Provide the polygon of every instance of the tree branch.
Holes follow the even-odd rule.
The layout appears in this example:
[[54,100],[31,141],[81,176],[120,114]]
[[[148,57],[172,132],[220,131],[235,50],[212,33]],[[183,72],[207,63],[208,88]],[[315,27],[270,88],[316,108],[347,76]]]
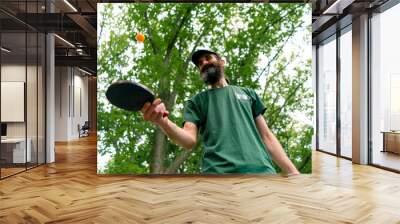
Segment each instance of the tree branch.
[[[264,88],[262,99],[264,100],[265,98],[266,91],[268,87],[269,81],[270,80],[278,75],[289,65],[290,61],[288,61],[285,65],[280,68],[275,74],[276,75],[274,75],[270,77],[266,77],[266,82]],[[274,101],[275,103],[275,100]]]
[[[196,40],[194,45],[191,51],[185,61],[182,65],[182,73],[178,75],[177,76],[174,82],[173,87],[174,90],[178,89],[178,85],[181,84],[184,78],[185,76],[186,78],[187,70],[188,66],[191,60],[191,56],[194,52],[198,46],[202,37],[204,36],[207,31],[208,31],[209,27],[208,25],[205,25],[203,28],[201,33]],[[171,109],[174,105],[174,103],[176,99],[176,92],[174,91],[172,91],[170,95],[170,99],[168,101],[166,105],[168,109]]]
[[[270,117],[274,117],[273,115],[275,114],[279,114],[286,105],[288,101],[294,97],[295,95],[295,94],[300,87],[302,87],[303,83],[301,81],[295,88],[292,92],[291,91],[287,98],[285,98],[285,100],[283,104],[279,109],[275,110],[272,111],[271,114],[269,114]],[[268,125],[272,127],[275,124],[276,120],[276,119],[275,119],[271,121]],[[277,118],[277,116],[275,116],[275,118]]]
[[182,152],[181,152],[179,156],[175,158],[175,159],[171,164],[166,170],[165,173],[167,174],[171,174],[176,173],[176,172],[183,162],[190,156],[192,152],[196,151],[199,148],[200,144],[200,140],[196,145],[193,150],[185,150]]
[[256,75],[257,77],[256,81],[254,82],[258,82],[262,74],[267,70],[267,74],[269,73],[270,69],[271,63],[278,59],[278,57],[281,53],[284,47],[287,43],[288,41],[292,36],[295,30],[297,30],[297,29],[292,27],[292,29],[290,33],[290,35],[288,35],[286,39],[279,48],[273,57],[268,63],[266,67],[264,67],[264,68],[260,73]]
[[154,55],[157,55],[159,52],[159,48],[156,44],[153,38],[153,32],[149,23],[149,19],[147,13],[147,11],[148,7],[147,7],[144,12],[143,14],[145,22],[146,22],[147,33],[147,37],[153,50]]
[[[173,32],[174,34],[168,44],[166,54],[164,58],[164,64],[168,64],[170,60],[172,54],[172,50],[175,43],[180,32],[186,21],[188,21],[190,14],[191,10],[195,9],[194,8],[194,6],[192,4],[191,6],[187,8],[185,14],[180,21],[179,24]],[[179,16],[178,17],[179,19]]]
[[[239,63],[240,67],[239,65],[238,71],[239,70],[246,65],[243,63],[245,59],[249,58],[249,54],[250,55],[255,51],[259,51],[259,48],[256,47],[257,42],[256,41],[252,41],[254,42],[251,42],[251,46],[249,46],[249,50],[246,56],[242,57],[242,59]],[[274,24],[279,22],[279,23],[285,19],[283,18],[285,18],[293,12],[296,8],[293,9],[289,11],[291,12],[288,12],[284,15],[277,17],[279,18],[275,20],[271,22],[270,23],[270,24]],[[265,28],[258,34],[262,35],[266,34],[269,30],[269,27],[271,26],[265,26]],[[239,50],[241,50],[240,48]]]
[[183,150],[180,154],[167,169],[166,168],[165,174],[172,174],[176,173],[177,170],[184,161],[191,155],[192,151],[187,150]]
[[[171,110],[175,101],[176,95],[176,93],[170,91],[170,84],[168,80],[169,74],[168,64],[169,64],[171,59],[173,46],[174,46],[181,30],[184,25],[188,20],[190,16],[190,12],[194,9],[195,6],[191,5],[191,6],[187,8],[185,14],[180,21],[179,26],[176,27],[173,38],[171,40],[168,45],[166,54],[164,58],[163,63],[165,70],[166,75],[162,76],[166,78],[164,78],[160,80],[161,97],[163,97],[166,102],[166,106],[168,110]],[[175,90],[175,85],[174,88]]]
[[194,45],[191,51],[186,59],[184,64],[183,66],[184,70],[186,70],[191,60],[191,56],[194,52],[198,46],[201,40],[201,39],[209,29],[209,24],[205,24],[202,30],[202,31],[196,40]]
[[310,160],[312,155],[312,153],[311,153],[309,154],[308,154],[306,158],[303,158],[303,160],[301,164],[300,166],[299,164],[298,170],[301,172]]

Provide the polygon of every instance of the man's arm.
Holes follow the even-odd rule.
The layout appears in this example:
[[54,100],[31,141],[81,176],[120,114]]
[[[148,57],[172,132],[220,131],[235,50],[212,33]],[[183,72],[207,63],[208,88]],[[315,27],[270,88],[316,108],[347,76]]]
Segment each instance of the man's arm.
[[177,125],[168,119],[168,117],[163,117],[163,114],[167,111],[164,105],[160,99],[156,99],[152,104],[146,103],[141,110],[143,114],[144,119],[153,123],[159,126],[168,137],[176,144],[188,150],[193,148],[197,141],[197,127],[194,123],[190,122],[186,122],[183,128],[178,127]]
[[260,114],[255,118],[255,122],[258,130],[266,147],[269,151],[273,159],[282,170],[286,173],[290,175],[295,174],[299,174],[299,172],[287,156],[281,145],[278,140],[269,129],[263,116]]
[[188,150],[191,150],[197,142],[197,129],[196,125],[190,122],[185,122],[185,124],[183,128],[178,127],[178,126],[167,118],[165,118],[165,122],[159,124],[160,127],[169,138],[176,144]]

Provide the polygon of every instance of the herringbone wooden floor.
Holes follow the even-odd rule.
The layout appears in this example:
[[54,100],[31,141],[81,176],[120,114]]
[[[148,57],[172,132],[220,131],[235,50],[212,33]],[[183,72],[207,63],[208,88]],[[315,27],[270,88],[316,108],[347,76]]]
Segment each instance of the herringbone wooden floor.
[[400,223],[400,175],[367,166],[352,165],[350,161],[336,158],[316,151],[313,156],[313,174],[287,178],[276,176],[206,177],[197,176],[187,177],[160,177],[100,176],[96,175],[96,140],[92,137],[67,144],[58,144],[56,150],[56,163],[40,167],[7,179],[0,181],[0,223],[174,223],[352,223]]

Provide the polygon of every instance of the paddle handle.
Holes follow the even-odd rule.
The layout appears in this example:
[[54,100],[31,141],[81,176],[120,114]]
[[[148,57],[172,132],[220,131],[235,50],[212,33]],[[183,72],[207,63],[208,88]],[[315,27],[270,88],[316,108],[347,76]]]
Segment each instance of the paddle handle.
[[167,117],[169,113],[170,112],[164,112],[163,115],[163,117]]

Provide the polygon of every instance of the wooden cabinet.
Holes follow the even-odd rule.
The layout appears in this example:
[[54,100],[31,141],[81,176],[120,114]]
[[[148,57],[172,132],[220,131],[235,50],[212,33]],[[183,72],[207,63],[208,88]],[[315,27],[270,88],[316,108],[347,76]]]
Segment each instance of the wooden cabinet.
[[400,132],[382,132],[383,134],[383,152],[390,152],[398,154],[400,154]]

